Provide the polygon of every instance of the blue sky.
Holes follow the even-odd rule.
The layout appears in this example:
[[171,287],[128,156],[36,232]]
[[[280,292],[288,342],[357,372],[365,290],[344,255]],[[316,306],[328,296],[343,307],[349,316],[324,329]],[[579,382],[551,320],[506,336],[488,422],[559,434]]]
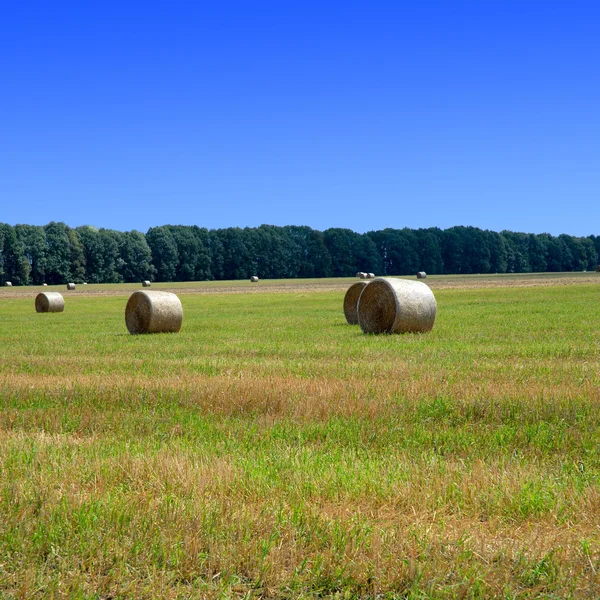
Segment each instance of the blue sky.
[[360,232],[387,227],[476,226],[486,229],[600,235],[600,3],[547,1],[295,2],[20,2],[8,0],[0,11],[0,222],[42,224],[53,220],[126,230],[170,223],[216,227],[298,224],[318,228],[347,227]]

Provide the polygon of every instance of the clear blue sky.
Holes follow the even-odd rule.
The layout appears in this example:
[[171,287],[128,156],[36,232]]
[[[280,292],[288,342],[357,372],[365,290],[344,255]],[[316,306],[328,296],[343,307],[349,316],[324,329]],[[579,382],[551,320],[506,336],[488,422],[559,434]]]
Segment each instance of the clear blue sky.
[[209,227],[303,224],[316,228],[347,227],[360,232],[379,228],[471,225],[489,229],[579,235],[600,234],[600,3],[596,1],[437,1],[355,2],[350,1],[144,2],[53,2],[6,0],[0,10],[0,222],[42,224],[53,220],[126,230],[165,224],[193,224]]

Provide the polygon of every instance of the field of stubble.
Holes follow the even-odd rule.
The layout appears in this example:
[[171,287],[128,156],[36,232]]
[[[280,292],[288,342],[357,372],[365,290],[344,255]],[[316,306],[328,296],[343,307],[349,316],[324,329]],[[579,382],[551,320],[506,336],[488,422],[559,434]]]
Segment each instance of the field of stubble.
[[364,336],[358,327],[346,325],[340,305],[350,280],[170,285],[162,288],[180,290],[185,317],[180,334],[128,336],[123,315],[127,296],[136,286],[79,286],[75,292],[64,292],[66,307],[62,314],[36,314],[32,302],[39,288],[0,290],[0,598],[379,598],[598,597],[600,593],[600,275],[428,278],[439,305],[435,329],[428,335]]

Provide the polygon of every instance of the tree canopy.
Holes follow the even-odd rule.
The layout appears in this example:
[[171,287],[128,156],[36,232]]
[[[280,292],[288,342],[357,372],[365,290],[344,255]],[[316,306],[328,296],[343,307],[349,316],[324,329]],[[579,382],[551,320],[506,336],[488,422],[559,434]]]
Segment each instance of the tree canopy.
[[165,225],[152,228],[145,234],[135,230],[124,232],[87,226],[72,228],[61,222],[52,222],[44,226],[0,224],[0,279],[17,285],[76,282],[104,283],[133,282],[147,279],[161,281],[184,281],[244,279],[256,274],[262,278],[348,277],[362,271],[385,275],[409,275],[421,270],[431,274],[503,273],[595,270],[600,252],[600,236],[576,237],[568,235],[532,234],[508,231],[496,232],[472,227],[458,226],[443,230],[436,228],[423,229],[391,228],[360,234],[348,229],[331,228],[322,232],[306,226],[280,226],[264,225],[254,228],[230,228],[210,230],[196,226]]

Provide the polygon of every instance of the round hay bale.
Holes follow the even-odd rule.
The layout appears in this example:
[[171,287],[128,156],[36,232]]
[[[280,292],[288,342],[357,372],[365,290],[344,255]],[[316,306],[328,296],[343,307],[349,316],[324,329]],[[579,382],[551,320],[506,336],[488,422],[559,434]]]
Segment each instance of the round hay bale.
[[151,286],[151,282],[148,280],[143,280],[142,282],[142,286],[145,287],[149,287]]
[[159,291],[144,291],[138,290],[131,295],[125,308],[125,318],[127,329],[132,334],[174,332],[179,332],[182,325],[183,317],[183,309],[180,301],[175,293]]
[[45,287],[46,287],[49,285],[46,283],[41,284]]
[[58,312],[64,312],[64,299],[61,293],[55,292],[42,292],[37,295],[35,299],[35,308],[37,313]]
[[420,271],[416,273],[416,274],[417,279],[425,279],[427,278],[427,274],[423,271]]
[[367,274],[367,279],[374,279],[375,277],[374,273],[367,273],[366,276]]
[[357,272],[355,276],[358,278],[360,278],[362,273],[361,272]]
[[75,283],[68,283],[67,286],[67,290],[75,290]]
[[385,278],[376,278],[365,287],[359,299],[358,306],[358,316],[359,324],[364,333],[393,333],[428,332],[433,328],[437,308],[435,298],[429,287],[425,283],[409,280]]
[[360,296],[363,290],[368,284],[367,282],[361,281],[353,284],[347,291],[344,298],[343,307],[344,312],[347,322],[352,325],[358,324],[358,316],[357,309]]
[[87,285],[87,282],[83,282],[83,285]]
[[251,282],[258,282],[259,280],[260,279],[256,276],[252,276],[250,279]]
[[8,281],[6,281],[5,284],[5,286],[10,287],[12,287],[12,282]]
[[362,272],[360,272],[359,275],[360,278],[363,279],[367,279],[368,277],[368,273]]

